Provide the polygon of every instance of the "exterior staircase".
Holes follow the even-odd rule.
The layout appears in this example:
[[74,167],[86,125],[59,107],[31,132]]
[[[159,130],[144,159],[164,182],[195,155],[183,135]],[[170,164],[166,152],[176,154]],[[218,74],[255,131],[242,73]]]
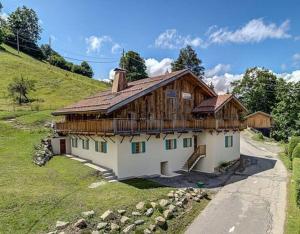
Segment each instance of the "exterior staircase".
[[206,145],[199,145],[196,149],[188,159],[185,163],[182,169],[183,170],[189,172],[192,170],[199,161],[202,158],[206,157]]

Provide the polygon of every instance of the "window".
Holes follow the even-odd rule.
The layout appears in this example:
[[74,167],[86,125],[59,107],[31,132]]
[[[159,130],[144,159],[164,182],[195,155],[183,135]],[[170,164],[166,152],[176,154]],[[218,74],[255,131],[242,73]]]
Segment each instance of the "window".
[[107,142],[101,141],[102,142],[96,141],[95,142],[95,150],[96,152],[107,153]]
[[225,136],[225,148],[228,148],[233,146],[233,136]]
[[73,148],[77,148],[78,146],[78,138],[71,138],[71,144]]
[[82,142],[82,148],[88,150],[89,148],[89,139],[83,139]]
[[165,140],[165,146],[166,150],[176,149],[177,147],[177,143],[176,139],[169,139]]
[[145,142],[132,142],[131,145],[132,150],[132,154],[145,153]]
[[192,147],[192,138],[184,138],[183,141],[183,147],[185,148]]

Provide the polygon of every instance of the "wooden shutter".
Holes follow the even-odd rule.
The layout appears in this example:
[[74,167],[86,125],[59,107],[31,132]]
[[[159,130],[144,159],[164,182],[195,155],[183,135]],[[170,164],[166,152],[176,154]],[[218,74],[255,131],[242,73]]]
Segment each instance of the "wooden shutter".
[[95,141],[95,151],[98,152],[99,152],[99,142],[97,141]]
[[145,142],[142,142],[142,151],[144,154],[146,149],[145,148]]
[[132,155],[133,154],[137,153],[136,152],[136,145],[135,144],[137,143],[133,142],[131,144]]
[[227,149],[228,145],[228,136],[225,136],[225,146]]
[[177,140],[176,139],[172,140],[174,141],[174,149],[178,148],[177,147]]

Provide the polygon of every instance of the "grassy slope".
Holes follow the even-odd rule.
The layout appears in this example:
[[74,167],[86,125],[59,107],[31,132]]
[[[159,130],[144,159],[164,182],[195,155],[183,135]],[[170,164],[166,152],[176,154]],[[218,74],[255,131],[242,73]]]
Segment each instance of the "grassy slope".
[[287,154],[281,153],[280,156],[281,159],[291,174],[288,186],[288,197],[287,212],[285,228],[285,233],[288,234],[300,234],[300,210],[297,206],[295,198],[295,182],[296,178],[300,179],[300,159],[294,159],[292,164]]
[[[57,220],[73,221],[80,216],[80,212],[92,209],[96,211],[96,217],[89,222],[96,223],[100,221],[99,215],[107,209],[133,208],[137,202],[144,200],[156,200],[164,196],[170,188],[161,187],[155,183],[145,180],[131,180],[124,183],[109,183],[93,190],[87,188],[90,183],[102,180],[94,174],[94,170],[88,168],[79,163],[63,157],[55,157],[44,167],[39,167],[33,164],[31,158],[33,147],[48,132],[42,128],[43,123],[52,119],[51,110],[65,105],[89,95],[106,87],[103,83],[53,67],[35,60],[24,54],[17,55],[16,51],[4,45],[6,52],[0,51],[0,173],[0,233],[42,233],[53,229]],[[22,108],[18,111],[12,111],[12,106],[5,97],[7,84],[16,76],[22,72],[25,77],[37,80],[37,91],[31,94],[31,97],[45,99],[43,103],[38,104],[41,110],[37,111],[31,111],[26,108]],[[193,206],[192,210],[182,217],[170,221],[168,233],[181,233],[192,220],[207,205],[207,200]],[[14,123],[6,123],[2,120],[15,119]],[[152,219],[159,214],[156,212]],[[150,220],[144,224],[149,225]],[[20,128],[25,126],[25,130]]]
[[107,88],[106,84],[102,82],[69,72],[50,65],[46,63],[36,60],[25,54],[21,53],[18,55],[16,51],[10,47],[3,45],[4,50],[0,49],[0,110],[11,110],[12,106],[9,99],[6,98],[7,94],[7,87],[13,78],[22,75],[26,78],[37,81],[36,86],[37,91],[31,93],[30,97],[43,100],[42,102],[32,104],[39,105],[41,109],[56,109],[88,96],[96,92]]

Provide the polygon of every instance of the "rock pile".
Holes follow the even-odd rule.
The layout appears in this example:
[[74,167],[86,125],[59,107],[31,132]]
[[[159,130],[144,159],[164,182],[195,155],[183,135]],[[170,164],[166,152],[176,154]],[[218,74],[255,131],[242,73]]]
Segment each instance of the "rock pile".
[[33,157],[33,162],[38,165],[41,166],[45,165],[53,156],[52,148],[51,143],[51,142],[50,138],[45,138],[47,139],[42,139],[40,144],[35,146],[34,148],[35,150]]
[[[93,210],[87,211],[81,213],[82,217],[72,224],[62,221],[57,221],[56,230],[63,231],[66,233],[81,233],[82,229],[88,228],[92,233],[114,233],[118,232],[125,233],[131,233],[138,230],[143,232],[145,234],[151,234],[160,229],[167,230],[169,220],[184,214],[187,209],[192,206],[194,202],[200,202],[202,198],[207,198],[208,194],[202,189],[188,188],[182,188],[168,193],[165,199],[150,202],[144,201],[137,203],[133,210],[120,209],[116,210],[108,210],[98,216]],[[99,219],[98,223],[93,223],[93,220]]]

